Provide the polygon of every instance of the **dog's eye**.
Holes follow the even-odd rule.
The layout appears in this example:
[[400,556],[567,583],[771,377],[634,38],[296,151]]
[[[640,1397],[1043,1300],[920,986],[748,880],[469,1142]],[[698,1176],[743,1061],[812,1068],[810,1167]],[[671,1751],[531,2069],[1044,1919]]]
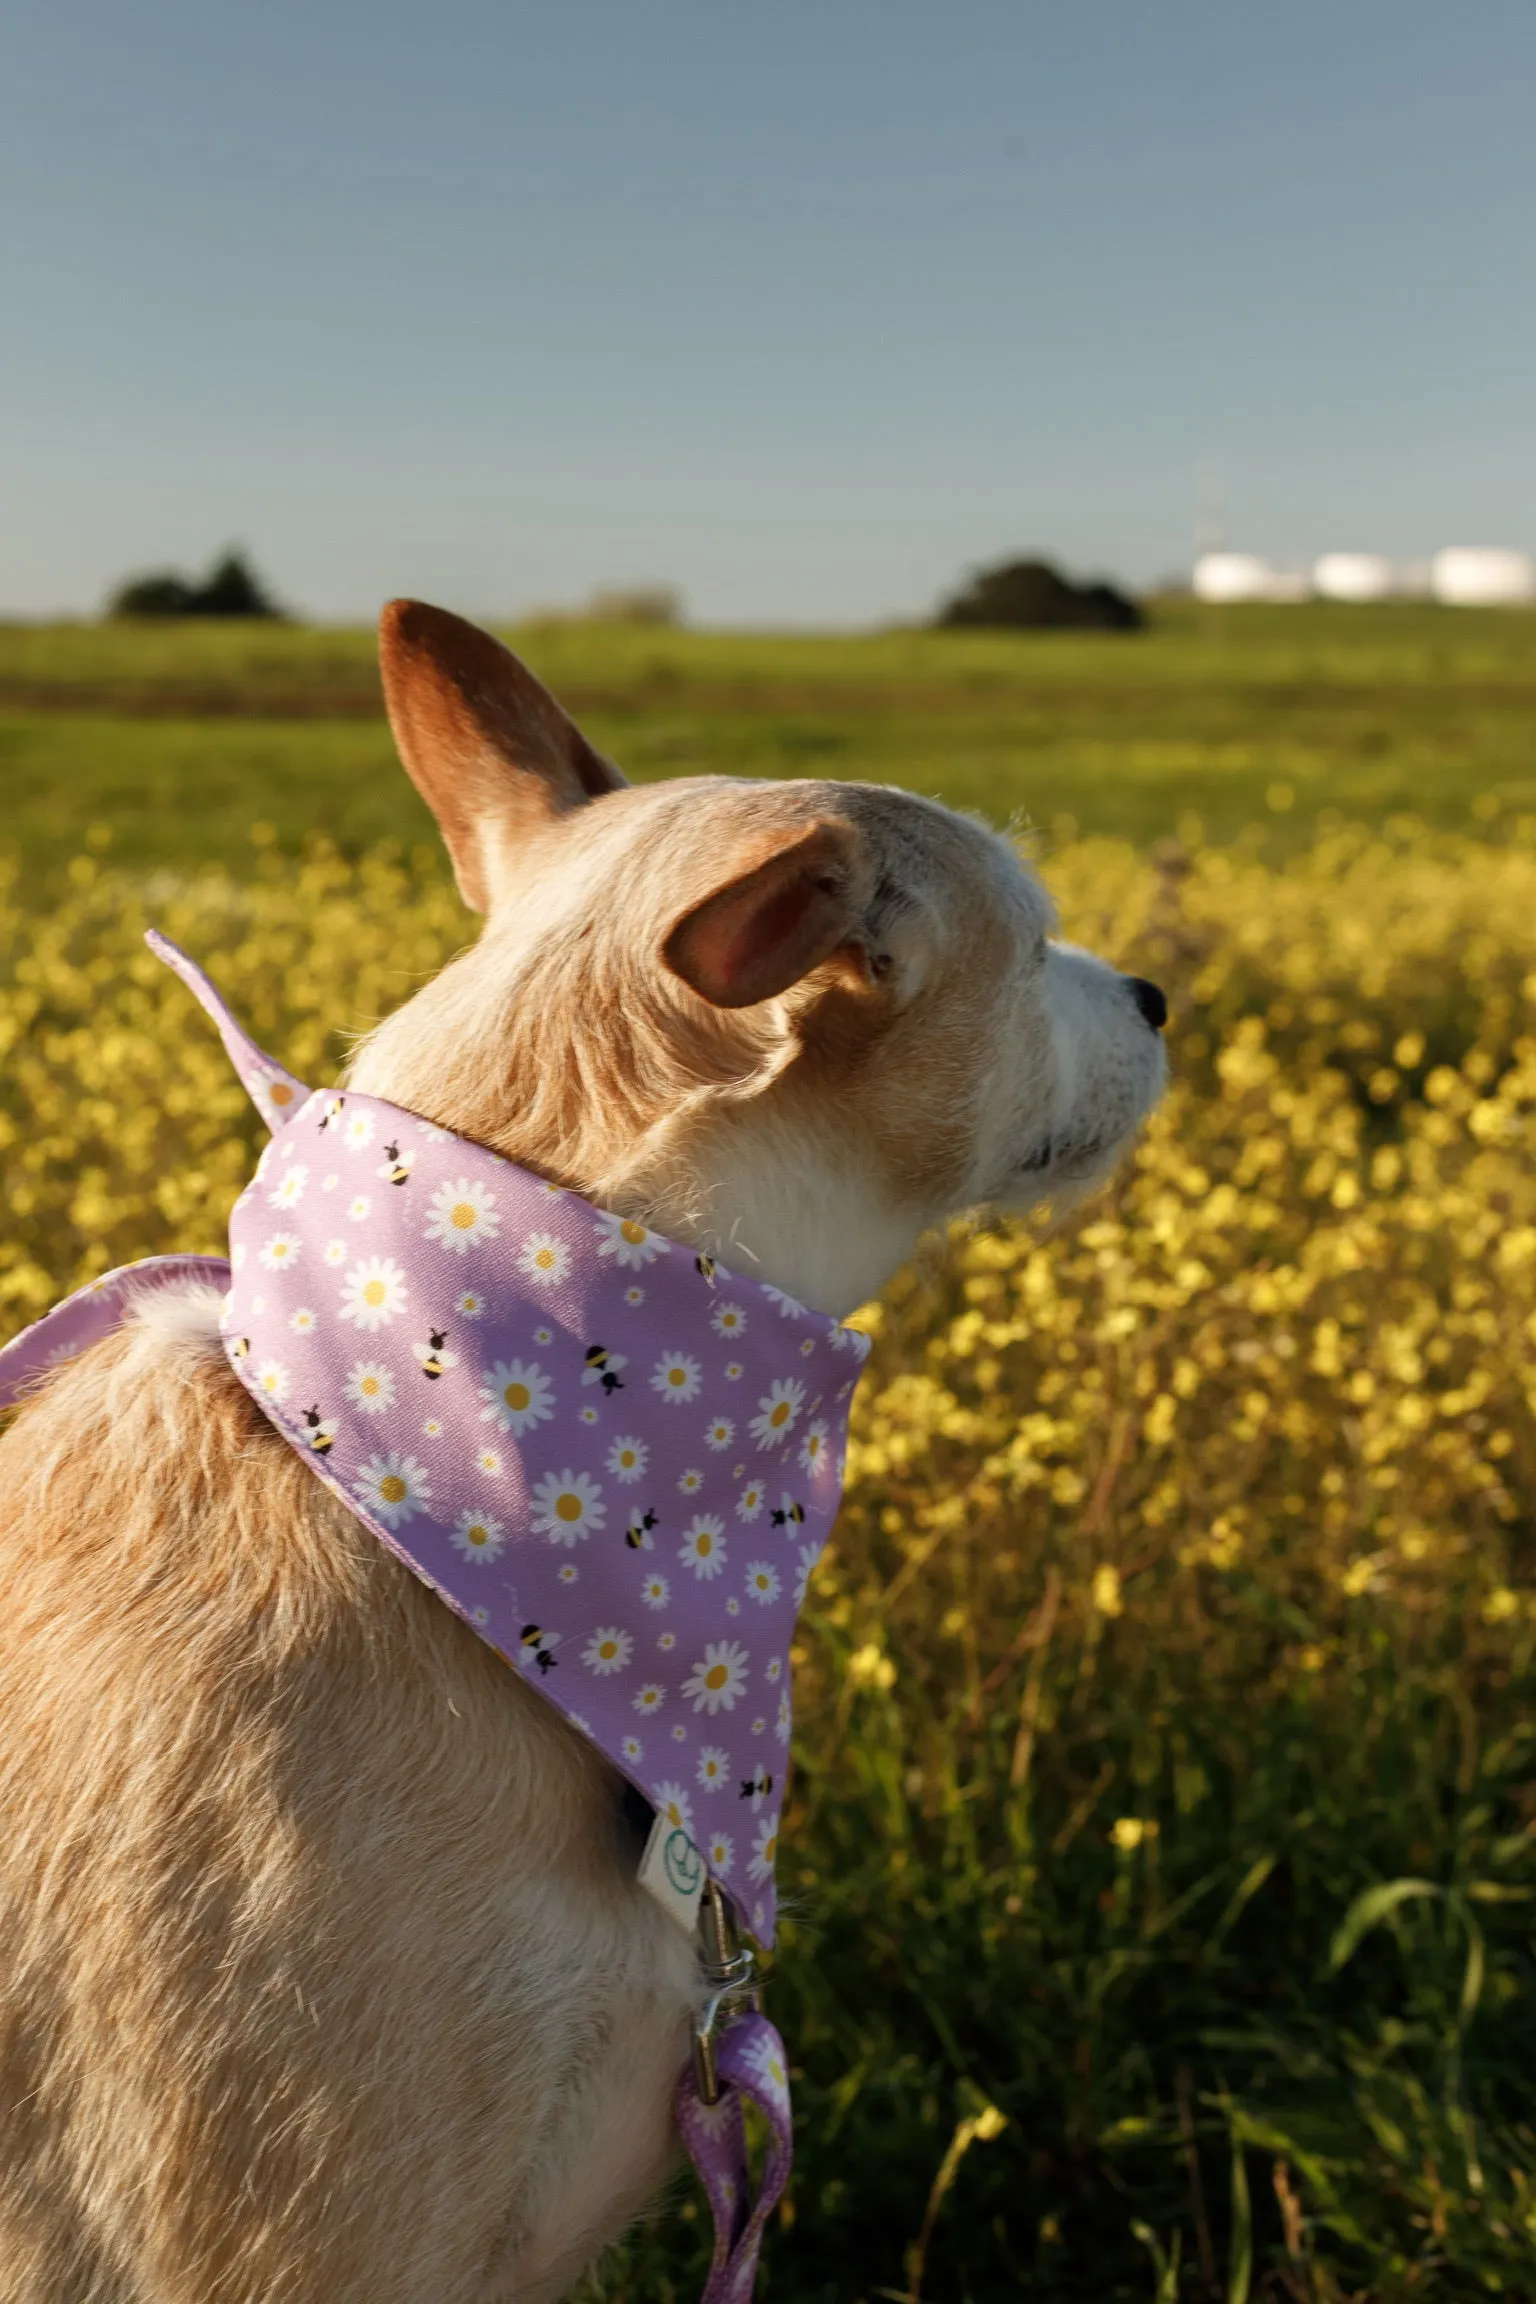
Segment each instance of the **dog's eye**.
[[892,954],[884,952],[872,952],[869,958],[869,965],[872,976],[878,981],[889,975],[893,965]]

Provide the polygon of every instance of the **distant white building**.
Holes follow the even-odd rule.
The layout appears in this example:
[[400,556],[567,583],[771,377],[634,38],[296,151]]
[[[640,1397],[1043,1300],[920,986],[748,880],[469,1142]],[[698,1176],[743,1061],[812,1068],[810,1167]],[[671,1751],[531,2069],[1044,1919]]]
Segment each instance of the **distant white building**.
[[1274,597],[1275,572],[1265,560],[1250,554],[1222,550],[1205,552],[1196,561],[1193,573],[1193,590],[1200,600],[1217,604],[1264,600]]
[[1431,591],[1437,600],[1450,605],[1483,606],[1525,605],[1536,599],[1536,568],[1529,553],[1512,549],[1485,547],[1449,547],[1436,553],[1431,564]]
[[1360,552],[1329,552],[1315,562],[1312,573],[1312,589],[1318,597],[1344,602],[1369,602],[1388,598],[1398,587],[1396,573],[1391,562],[1382,556]]
[[1258,555],[1221,549],[1202,552],[1195,561],[1192,583],[1196,598],[1211,604],[1296,601],[1314,597],[1348,603],[1431,596],[1444,604],[1472,606],[1536,605],[1536,559],[1522,550],[1487,547],[1449,547],[1437,552],[1431,560],[1395,564],[1383,555],[1353,551],[1332,551],[1318,558],[1308,574],[1278,568]]

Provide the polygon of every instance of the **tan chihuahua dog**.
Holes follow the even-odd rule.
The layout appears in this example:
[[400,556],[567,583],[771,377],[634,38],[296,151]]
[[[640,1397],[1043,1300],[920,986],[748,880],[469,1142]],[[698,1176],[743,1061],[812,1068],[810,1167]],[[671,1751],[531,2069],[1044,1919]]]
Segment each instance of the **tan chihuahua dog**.
[[[674,2154],[669,2112],[699,1985],[689,1943],[639,1886],[616,1773],[377,1543],[269,1427],[222,1358],[213,1294],[168,1297],[47,1379],[0,1446],[0,2304],[536,2304],[559,2297],[663,2180]],[[482,938],[376,1031],[352,1063],[351,1082],[840,1316],[875,1292],[923,1232],[958,1210],[1073,1193],[1107,1175],[1163,1084],[1162,994],[1052,940],[1049,903],[1001,837],[909,793],[857,785],[689,780],[630,790],[512,655],[454,616],[397,602],[382,620],[384,690],[403,761],[438,817],[466,902],[488,916]]]

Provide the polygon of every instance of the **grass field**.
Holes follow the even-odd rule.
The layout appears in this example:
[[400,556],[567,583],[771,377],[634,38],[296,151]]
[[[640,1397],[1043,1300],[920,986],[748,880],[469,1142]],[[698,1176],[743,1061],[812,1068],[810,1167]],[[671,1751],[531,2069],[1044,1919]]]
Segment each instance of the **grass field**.
[[[754,775],[836,775],[898,782],[1062,836],[1075,829],[1152,842],[1198,815],[1209,838],[1225,842],[1254,821],[1268,822],[1275,850],[1304,843],[1325,810],[1374,821],[1405,807],[1439,825],[1467,824],[1476,804],[1536,813],[1536,619],[1416,607],[1211,610],[1171,603],[1143,637],[893,634],[847,639],[721,636],[565,625],[533,628],[513,638],[604,747],[636,778],[711,770]],[[288,850],[319,830],[353,851],[384,838],[429,839],[429,821],[396,767],[381,719],[371,634],[208,625],[186,627],[0,628],[0,778],[8,838],[33,865],[67,857],[92,823],[111,828],[114,854],[136,864],[228,859],[243,854],[250,823],[264,822]]]
[[[792,1912],[772,1991],[795,2069],[800,2150],[792,2200],[769,2240],[769,2294],[791,2304],[1409,2300],[1536,2296],[1536,1774],[1536,1163],[1536,621],[1411,610],[1175,613],[1135,640],[733,639],[564,629],[524,635],[525,650],[629,769],[877,775],[1033,822],[1068,929],[1170,987],[1175,1087],[1118,1187],[1054,1243],[1015,1225],[955,1238],[874,1306],[845,1516],[812,1596],[798,1668],[796,1785],[781,1865]],[[0,631],[0,768],[16,865],[0,896],[0,1335],[94,1270],[170,1245],[214,1249],[255,1136],[211,1033],[137,939],[152,918],[207,963],[259,1038],[307,1078],[329,1077],[345,1031],[390,1007],[469,932],[378,723],[364,635]],[[696,2294],[702,2227],[687,2193],[623,2250],[596,2291],[616,2304],[678,2304]]]

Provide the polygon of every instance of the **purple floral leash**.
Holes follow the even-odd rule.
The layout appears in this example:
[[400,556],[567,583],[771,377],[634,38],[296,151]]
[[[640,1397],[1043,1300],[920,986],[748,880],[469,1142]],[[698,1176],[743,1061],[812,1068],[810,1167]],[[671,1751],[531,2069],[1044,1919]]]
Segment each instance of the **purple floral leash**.
[[[752,2011],[737,2018],[722,2035],[717,2052],[720,2094],[714,2106],[703,2103],[693,2070],[680,2081],[675,2100],[675,2123],[709,2200],[715,2229],[714,2253],[701,2304],[744,2304],[752,2295],[766,2222],[786,2188],[792,2157],[790,2101],[784,2044],[770,2020]],[[767,2154],[755,2201],[751,2193],[745,2141],[744,2100],[755,2104],[768,2129]]]

